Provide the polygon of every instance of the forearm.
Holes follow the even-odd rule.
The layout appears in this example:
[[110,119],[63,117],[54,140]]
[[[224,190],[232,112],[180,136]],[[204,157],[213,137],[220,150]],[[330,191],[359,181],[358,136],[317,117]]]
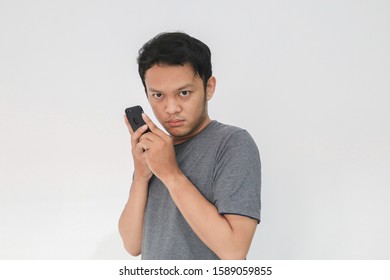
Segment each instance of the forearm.
[[147,199],[147,191],[148,189],[147,182],[134,178],[131,186],[128,200],[119,220],[119,231],[126,249],[132,256],[137,256],[141,253],[142,235],[144,215]]
[[244,259],[247,255],[254,231],[255,225],[253,231],[237,230],[236,224],[232,225],[224,215],[219,214],[218,209],[204,197],[188,178],[182,174],[173,176],[165,181],[165,183],[169,191],[172,198],[185,219],[196,234],[210,249],[222,259]]

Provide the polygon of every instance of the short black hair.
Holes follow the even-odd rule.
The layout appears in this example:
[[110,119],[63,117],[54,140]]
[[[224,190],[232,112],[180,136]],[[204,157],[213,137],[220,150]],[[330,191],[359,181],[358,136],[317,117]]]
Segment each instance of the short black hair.
[[139,73],[146,92],[145,75],[146,71],[157,64],[168,65],[183,65],[188,63],[193,67],[195,74],[199,76],[203,81],[204,86],[206,89],[207,82],[212,75],[211,54],[209,47],[198,39],[194,38],[183,32],[166,32],[159,34],[147,42],[143,46],[139,51],[139,55],[137,60]]

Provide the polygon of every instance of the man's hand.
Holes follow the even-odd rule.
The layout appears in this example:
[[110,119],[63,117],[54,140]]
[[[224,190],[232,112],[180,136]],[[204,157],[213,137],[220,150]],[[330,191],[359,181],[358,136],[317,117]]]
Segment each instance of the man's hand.
[[139,139],[137,146],[137,151],[143,151],[143,156],[149,168],[153,174],[159,178],[163,182],[167,179],[180,173],[180,170],[177,164],[176,159],[172,138],[164,132],[157,127],[150,119],[147,115],[143,113],[142,116],[147,126],[151,132],[143,134]]
[[147,125],[145,125],[139,128],[134,132],[132,129],[130,124],[126,116],[124,116],[125,122],[131,135],[131,141],[132,153],[134,164],[134,177],[142,180],[149,181],[153,174],[149,168],[144,157],[143,152],[144,154],[144,149],[138,145],[139,143],[140,138],[142,135],[147,129]]

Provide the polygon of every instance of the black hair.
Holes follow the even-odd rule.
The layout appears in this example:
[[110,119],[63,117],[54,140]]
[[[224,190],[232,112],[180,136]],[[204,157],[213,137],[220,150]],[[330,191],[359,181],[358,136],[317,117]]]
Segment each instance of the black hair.
[[206,89],[207,82],[212,75],[211,54],[209,47],[198,39],[194,38],[183,32],[170,32],[166,33],[161,33],[156,36],[143,45],[143,46],[139,51],[139,55],[137,60],[138,64],[138,70],[146,92],[145,77],[146,71],[156,64],[169,65],[183,65],[188,63],[193,67],[195,74],[199,76],[203,81],[204,86]]

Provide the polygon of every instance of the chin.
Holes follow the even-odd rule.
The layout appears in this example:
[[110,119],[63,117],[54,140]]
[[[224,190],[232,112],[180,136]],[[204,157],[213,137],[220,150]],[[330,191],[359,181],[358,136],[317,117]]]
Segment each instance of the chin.
[[181,126],[183,127],[178,127],[174,128],[170,127],[166,128],[167,131],[172,137],[177,138],[184,138],[190,135],[191,133],[191,129],[187,128],[189,127],[185,127]]
[[179,129],[170,129],[166,131],[172,136],[176,138],[186,137],[189,134],[186,132],[181,132],[177,130]]

